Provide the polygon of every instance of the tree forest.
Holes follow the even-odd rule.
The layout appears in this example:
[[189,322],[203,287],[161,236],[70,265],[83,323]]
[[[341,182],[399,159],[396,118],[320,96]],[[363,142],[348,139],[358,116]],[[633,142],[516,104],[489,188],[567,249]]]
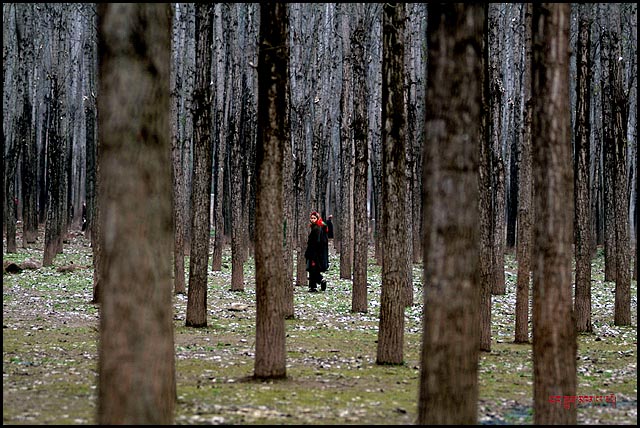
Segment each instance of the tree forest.
[[[637,424],[637,3],[3,3],[3,424]],[[324,248],[329,262],[327,270],[318,265],[315,248]]]

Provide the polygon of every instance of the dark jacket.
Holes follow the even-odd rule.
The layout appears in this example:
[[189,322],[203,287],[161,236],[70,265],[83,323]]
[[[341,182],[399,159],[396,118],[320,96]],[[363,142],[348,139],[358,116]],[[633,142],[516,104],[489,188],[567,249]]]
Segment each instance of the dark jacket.
[[322,246],[319,237],[321,230],[320,231],[321,226],[315,223],[310,226],[310,232],[308,238],[307,246],[305,252],[305,258],[307,261],[307,271],[311,265],[312,260],[317,268],[319,265],[320,259],[322,252]]
[[318,269],[320,273],[329,270],[329,258],[328,249],[327,226],[320,217],[316,223],[310,225],[311,230],[309,234],[305,256],[307,260],[307,270]]

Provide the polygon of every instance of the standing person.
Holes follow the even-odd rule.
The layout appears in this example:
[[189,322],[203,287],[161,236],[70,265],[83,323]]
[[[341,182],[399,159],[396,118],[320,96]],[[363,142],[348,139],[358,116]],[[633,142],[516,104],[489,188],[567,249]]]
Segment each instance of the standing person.
[[321,272],[326,271],[328,262],[326,251],[328,247],[325,240],[322,239],[322,235],[326,235],[324,229],[326,226],[320,216],[316,211],[312,211],[310,215],[310,230],[305,255],[307,267],[306,269],[309,273],[309,292],[318,292],[317,287],[319,283],[322,291],[326,291],[326,281],[323,277]]
[[80,229],[84,232],[86,230],[87,222],[87,211],[86,204],[87,203],[83,202],[82,207],[82,229]]
[[328,239],[330,240],[334,238],[334,232],[332,220],[333,215],[329,215],[327,219],[326,224],[328,228],[327,235]]

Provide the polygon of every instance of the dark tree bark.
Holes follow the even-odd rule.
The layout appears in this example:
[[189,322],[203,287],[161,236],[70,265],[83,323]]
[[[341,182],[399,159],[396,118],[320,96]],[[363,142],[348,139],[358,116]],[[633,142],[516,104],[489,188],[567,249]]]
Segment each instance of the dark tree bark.
[[493,221],[492,232],[493,243],[492,247],[493,255],[492,259],[494,266],[492,270],[494,275],[492,287],[492,293],[496,295],[505,295],[506,289],[504,270],[505,233],[506,180],[505,173],[505,163],[502,155],[501,132],[501,106],[504,90],[499,71],[499,51],[500,47],[498,33],[500,28],[498,24],[498,6],[490,3],[488,22],[489,39],[488,46],[489,51],[488,62],[488,71],[489,89],[488,106],[489,110],[488,131],[491,144],[491,164],[493,195],[492,217]]
[[533,307],[534,424],[576,424],[576,407],[565,409],[562,404],[554,402],[550,397],[574,396],[576,392],[576,356],[577,350],[575,322],[572,313],[571,282],[571,267],[573,232],[573,175],[571,165],[571,138],[569,104],[569,25],[570,5],[566,3],[550,4],[533,4],[533,89],[532,154],[533,158],[535,222],[534,230]]
[[290,81],[291,89],[291,101],[290,118],[293,149],[293,178],[295,201],[295,221],[294,225],[296,250],[296,285],[301,286],[307,284],[307,275],[304,255],[308,234],[308,217],[309,205],[306,193],[306,125],[309,118],[309,111],[310,85],[307,81],[308,66],[311,49],[309,47],[308,12],[306,4],[290,4],[291,40]]
[[367,12],[364,4],[356,6],[357,20],[354,30],[351,34],[351,45],[353,56],[353,119],[354,159],[353,184],[354,232],[353,244],[354,248],[352,294],[352,312],[367,312],[367,265],[369,236],[368,231],[367,200],[368,146],[368,118],[367,105],[368,101],[366,83],[366,59],[365,55],[366,33],[365,16]]
[[574,308],[576,319],[576,327],[578,332],[592,332],[591,315],[591,260],[592,248],[590,224],[590,196],[589,177],[591,133],[590,117],[590,99],[591,66],[590,55],[591,46],[590,31],[591,21],[585,5],[580,5],[577,48],[576,118],[575,123],[574,185],[575,220],[574,240],[575,250],[575,297]]
[[[341,187],[340,191],[342,200],[340,214],[335,225],[339,229],[340,243],[340,279],[352,279],[353,265],[353,167],[353,138],[352,113],[354,104],[353,95],[353,55],[351,45],[351,30],[349,20],[350,14],[345,12],[342,16],[343,64],[342,71],[341,114],[340,137]],[[352,9],[352,5],[343,4],[340,9],[348,12]]]
[[613,107],[614,102],[612,92],[612,76],[610,75],[611,49],[609,17],[610,11],[607,4],[599,4],[600,23],[600,47],[601,77],[602,132],[603,178],[602,182],[604,205],[604,245],[605,267],[605,281],[616,281],[616,260],[615,221],[615,145]]
[[[96,201],[97,195],[97,166],[96,162],[97,156],[97,133],[96,90],[97,58],[96,51],[97,47],[96,28],[96,17],[95,4],[91,4],[86,11],[91,15],[87,22],[89,35],[85,41],[84,50],[85,71],[87,70],[84,104],[86,145],[85,149],[86,155],[85,162],[86,160],[86,182],[85,186],[86,192],[85,202],[87,211],[86,218],[85,235],[90,237],[92,242],[92,249],[96,249],[97,243],[94,239],[93,229],[96,222],[96,217],[97,205]],[[94,268],[96,265],[96,260],[94,254]]]
[[233,64],[231,71],[236,78],[232,80],[232,88],[228,96],[232,98],[229,116],[228,139],[231,152],[230,156],[231,170],[230,168],[231,190],[230,196],[231,202],[231,260],[232,268],[231,291],[244,291],[244,263],[246,258],[245,237],[245,225],[243,215],[243,199],[244,164],[247,154],[244,150],[241,132],[242,96],[242,69],[240,64],[242,45],[244,30],[238,23],[237,11],[242,5],[235,3],[232,7],[232,21],[233,33],[236,39],[232,41],[231,60]]
[[49,110],[47,127],[48,133],[47,155],[48,159],[47,176],[47,214],[45,230],[43,262],[44,267],[52,265],[55,257],[62,249],[62,219],[63,211],[60,206],[63,205],[64,159],[65,138],[62,134],[61,111],[60,101],[62,97],[61,86],[58,75],[54,73],[51,78],[51,89],[48,106]]
[[613,194],[614,204],[615,256],[615,303],[614,324],[618,326],[631,325],[631,283],[629,229],[629,186],[627,172],[627,157],[628,145],[627,140],[628,114],[628,95],[624,92],[623,72],[619,58],[622,58],[621,43],[619,5],[608,4],[611,27],[611,55],[613,60],[609,62],[609,74],[611,81],[612,121],[614,144],[614,170],[613,174],[614,184]]
[[174,253],[173,257],[174,269],[174,294],[186,294],[185,275],[185,265],[184,261],[185,253],[185,201],[183,197],[185,193],[185,171],[183,167],[183,139],[179,130],[180,124],[183,120],[183,116],[180,107],[183,97],[181,90],[184,63],[181,56],[185,50],[183,44],[184,33],[182,29],[185,24],[185,11],[183,5],[178,3],[173,6],[174,10],[172,26],[172,66],[170,86],[171,96],[171,123],[172,163],[172,182],[174,198],[173,209],[174,239]]
[[104,244],[102,262],[104,285],[100,324],[98,398],[98,424],[173,424],[176,390],[174,353],[171,266],[172,241],[170,134],[169,123],[170,99],[169,88],[171,36],[171,7],[165,4],[98,4],[99,55],[100,59],[99,132],[102,146],[99,162],[104,169],[105,186],[101,189],[99,204],[108,222],[103,229]]
[[194,163],[192,175],[191,210],[191,244],[189,270],[189,281],[186,317],[186,326],[197,327],[203,327],[207,325],[207,275],[210,233],[210,208],[212,152],[211,130],[212,126],[211,107],[212,94],[211,83],[211,62],[212,24],[213,4],[196,3],[195,8],[196,40],[196,62],[201,65],[196,68],[195,83],[193,95],[194,137]]
[[[278,231],[283,224],[282,166],[284,146],[289,135],[287,114],[289,54],[288,5],[284,3],[261,4],[259,57],[258,64],[258,141],[256,157],[258,174],[256,210],[259,214],[256,219],[257,235],[262,238],[273,235],[274,225]],[[254,377],[262,379],[286,378],[285,326],[283,306],[284,296],[284,274],[281,267],[283,246],[278,232],[275,239],[256,239],[256,351]]]
[[428,33],[426,132],[424,159],[423,205],[425,234],[424,249],[425,276],[421,368],[418,409],[418,424],[474,424],[477,420],[480,301],[478,211],[478,144],[482,112],[482,53],[483,35],[486,30],[486,5],[447,4],[429,4],[427,29]]
[[515,335],[514,342],[519,343],[529,343],[529,316],[531,277],[531,236],[533,212],[532,201],[532,163],[531,140],[532,101],[531,96],[532,38],[532,4],[528,3],[523,7],[524,23],[524,49],[523,80],[522,84],[523,90],[524,104],[520,153],[518,212],[517,223],[518,221],[516,256],[518,264],[516,291],[515,326]]
[[404,294],[407,281],[407,256],[406,248],[407,236],[405,211],[396,209],[405,203],[407,189],[405,165],[406,153],[406,110],[404,106],[404,33],[405,5],[401,3],[392,4],[386,3],[383,8],[383,85],[382,89],[383,157],[382,163],[383,169],[382,205],[383,221],[383,254],[382,287],[380,305],[380,315],[376,364],[402,364],[404,343]]
[[227,8],[216,2],[214,25],[215,42],[214,46],[215,52],[215,97],[214,124],[216,143],[214,162],[214,191],[215,195],[213,220],[214,224],[214,242],[212,260],[212,270],[219,272],[222,268],[222,255],[226,241],[223,210],[223,200],[225,176],[228,176],[228,168],[225,168],[225,160],[227,156],[226,119],[228,102],[225,102],[225,96],[229,92],[228,88],[232,79],[225,79],[228,65],[227,57],[228,51],[227,32],[225,31],[227,20]]
[[492,143],[489,124],[491,119],[489,106],[490,96],[489,65],[489,52],[491,45],[488,32],[484,34],[482,58],[483,62],[483,69],[487,71],[482,74],[482,101],[483,109],[478,157],[478,204],[480,227],[480,258],[479,262],[480,280],[480,351],[491,351],[491,308],[492,291],[495,280],[495,272],[496,266],[494,262],[493,240],[494,224],[492,185],[493,176],[492,171]]
[[33,91],[29,89],[33,81],[33,71],[34,61],[33,40],[25,31],[34,25],[32,12],[33,4],[24,3],[15,5],[21,16],[18,23],[25,26],[18,34],[19,51],[21,56],[19,73],[25,73],[22,77],[24,84],[22,89],[23,95],[22,110],[18,130],[22,145],[21,151],[22,155],[21,171],[22,189],[22,206],[23,248],[36,242],[38,234],[37,199],[37,147],[34,128],[32,106]]

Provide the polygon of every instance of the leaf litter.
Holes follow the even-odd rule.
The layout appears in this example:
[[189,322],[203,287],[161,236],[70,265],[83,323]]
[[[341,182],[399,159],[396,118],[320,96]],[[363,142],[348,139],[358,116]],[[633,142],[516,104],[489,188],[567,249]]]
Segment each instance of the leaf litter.
[[[287,347],[287,380],[257,381],[252,379],[255,351],[255,289],[252,260],[245,267],[245,292],[230,292],[231,271],[230,254],[225,253],[222,272],[209,271],[208,328],[192,329],[185,327],[187,297],[174,295],[174,322],[177,390],[176,424],[415,424],[419,378],[422,304],[421,267],[414,266],[414,305],[405,309],[405,363],[401,366],[376,366],[376,354],[381,271],[371,254],[368,272],[368,313],[350,313],[350,282],[340,279],[336,262],[327,274],[329,286],[325,293],[306,293],[306,285],[294,287],[295,318],[286,321]],[[24,270],[17,274],[3,276],[3,423],[8,424],[94,424],[97,394],[97,351],[99,308],[92,303],[92,270],[88,268],[72,269],[63,273],[55,271],[63,265],[90,266],[91,250],[88,240],[78,233],[51,267]],[[602,252],[593,262],[592,317],[594,333],[578,335],[578,395],[616,395],[616,406],[578,406],[578,424],[637,424],[637,281],[632,281],[632,327],[613,326],[613,283],[603,282]],[[492,352],[480,354],[478,424],[533,424],[531,345],[513,345],[515,294],[517,264],[510,254],[505,255],[507,294],[493,297]],[[21,248],[17,254],[4,254],[4,258],[17,263],[41,260],[42,248]]]

